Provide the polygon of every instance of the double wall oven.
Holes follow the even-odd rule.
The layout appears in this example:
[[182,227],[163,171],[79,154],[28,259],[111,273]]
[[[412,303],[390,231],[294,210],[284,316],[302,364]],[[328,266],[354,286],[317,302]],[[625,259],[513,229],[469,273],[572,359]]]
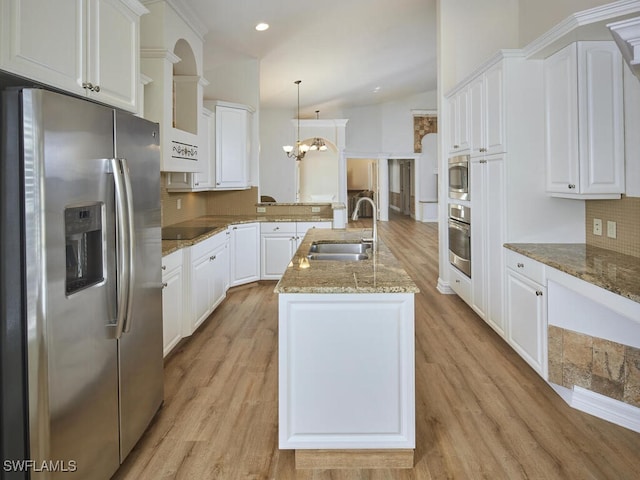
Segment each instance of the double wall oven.
[[[448,210],[449,215],[448,223],[449,262],[466,275],[471,278],[471,208],[459,203],[450,203]],[[470,159],[467,154],[450,158],[448,164],[448,174],[449,198],[460,201],[470,201],[469,183]]]

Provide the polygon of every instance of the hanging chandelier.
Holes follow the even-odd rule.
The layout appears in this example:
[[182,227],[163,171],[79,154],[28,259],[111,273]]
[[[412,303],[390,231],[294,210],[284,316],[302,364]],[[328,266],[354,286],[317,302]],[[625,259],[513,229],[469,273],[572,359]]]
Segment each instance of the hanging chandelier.
[[[313,140],[312,144],[310,145],[309,150],[314,151],[314,150],[321,151],[326,151],[327,147],[323,139],[319,137],[315,137]],[[315,110],[316,116],[316,120],[319,120],[319,110]]]
[[297,86],[297,138],[295,147],[290,145],[287,145],[282,147],[285,152],[289,158],[295,158],[296,161],[301,161],[304,157],[306,153],[310,150],[310,146],[309,146],[300,142],[300,87],[301,79],[294,82]]

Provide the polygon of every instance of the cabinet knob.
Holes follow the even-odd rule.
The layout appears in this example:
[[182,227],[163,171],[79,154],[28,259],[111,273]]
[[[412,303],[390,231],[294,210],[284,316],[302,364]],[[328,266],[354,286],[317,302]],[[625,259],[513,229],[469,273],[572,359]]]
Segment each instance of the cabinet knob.
[[275,227],[274,230],[275,231],[279,230],[281,228],[279,227]]
[[518,264],[517,262],[517,268],[524,268],[524,264],[519,262]]
[[575,189],[576,187],[576,185],[574,184],[568,184],[568,188],[571,189]]
[[480,160],[479,163],[482,164],[486,164],[487,162],[487,161],[483,159],[484,160]]
[[542,296],[543,294],[543,292],[539,290],[536,291],[536,296]]
[[233,230],[237,230],[237,227],[235,226],[234,225]]
[[457,279],[456,278],[455,283],[459,284],[461,282],[459,281],[461,280]]
[[214,256],[210,256],[209,259],[210,261],[214,261],[216,259],[216,255],[212,255]]
[[167,266],[166,268],[166,265],[162,265],[161,269],[164,270],[166,270]]
[[454,150],[455,149],[458,149],[459,147],[459,145],[453,145]]
[[486,152],[487,150],[486,148],[482,147],[480,149],[479,147],[479,152]]
[[168,285],[168,283],[167,282],[163,282],[162,285],[162,289],[166,288]]
[[96,92],[98,92],[100,91],[100,87],[97,85],[93,85],[92,83],[88,82],[84,82],[83,84],[82,82],[82,87],[89,90]]

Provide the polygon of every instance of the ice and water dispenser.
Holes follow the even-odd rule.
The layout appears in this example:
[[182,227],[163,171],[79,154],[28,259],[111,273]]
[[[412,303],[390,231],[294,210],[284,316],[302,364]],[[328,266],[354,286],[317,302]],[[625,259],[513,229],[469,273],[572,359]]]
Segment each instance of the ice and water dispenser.
[[86,205],[69,207],[65,208],[66,268],[66,294],[70,295],[78,291],[101,282],[104,278],[103,269],[103,258],[102,203],[97,203]]

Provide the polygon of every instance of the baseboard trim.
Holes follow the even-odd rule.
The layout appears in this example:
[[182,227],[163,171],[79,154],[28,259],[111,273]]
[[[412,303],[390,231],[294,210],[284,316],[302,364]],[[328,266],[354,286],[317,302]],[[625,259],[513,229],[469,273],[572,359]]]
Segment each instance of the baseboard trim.
[[437,284],[437,289],[440,293],[445,294],[455,294],[456,292],[450,287],[448,282],[444,282],[439,276]]
[[340,450],[321,449],[317,450],[295,450],[295,469],[411,469],[414,465],[414,449],[356,450]]
[[552,383],[548,383],[562,398],[571,407],[636,432],[640,432],[640,409],[628,404],[578,386],[575,386],[571,389]]

